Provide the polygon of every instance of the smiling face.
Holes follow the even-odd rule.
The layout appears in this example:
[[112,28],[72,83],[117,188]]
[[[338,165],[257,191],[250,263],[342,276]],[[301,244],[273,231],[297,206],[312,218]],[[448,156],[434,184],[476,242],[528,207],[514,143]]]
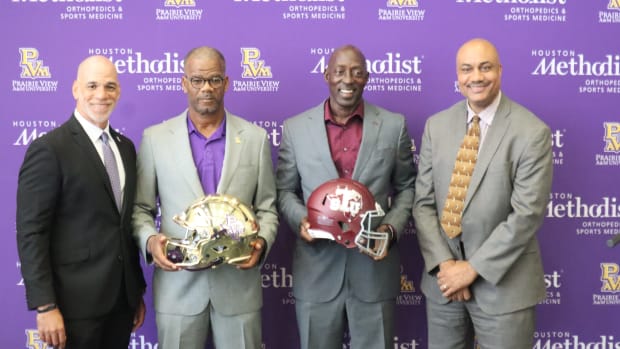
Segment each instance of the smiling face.
[[330,58],[327,69],[325,70],[324,77],[329,87],[330,95],[330,108],[335,117],[346,117],[356,108],[362,99],[363,90],[368,80],[369,74],[366,68],[366,63],[364,55],[356,48],[352,46],[345,46],[336,50]]
[[115,67],[111,61],[102,56],[91,56],[83,61],[78,68],[77,79],[74,81],[72,90],[74,98],[76,101],[76,108],[81,115],[90,122],[103,129],[107,126],[110,115],[114,109],[120,96],[120,86]]
[[490,42],[480,39],[474,39],[464,44],[457,53],[456,62],[457,75],[460,92],[467,98],[470,107],[477,113],[483,110],[490,105],[500,92],[502,67],[496,49]]

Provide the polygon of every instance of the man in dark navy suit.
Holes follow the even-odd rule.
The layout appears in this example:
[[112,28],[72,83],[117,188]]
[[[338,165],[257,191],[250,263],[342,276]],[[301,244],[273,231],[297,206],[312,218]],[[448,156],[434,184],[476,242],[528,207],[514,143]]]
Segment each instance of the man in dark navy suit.
[[131,219],[136,184],[135,149],[131,141],[110,128],[109,118],[120,96],[120,86],[115,67],[110,60],[101,56],[92,56],[81,62],[72,90],[77,106],[70,119],[59,127],[33,142],[27,150],[19,175],[17,198],[17,242],[29,309],[37,311],[36,321],[41,340],[54,348],[127,349],[131,332],[142,325],[145,309],[142,297],[146,286],[139,262],[139,253],[132,238]]

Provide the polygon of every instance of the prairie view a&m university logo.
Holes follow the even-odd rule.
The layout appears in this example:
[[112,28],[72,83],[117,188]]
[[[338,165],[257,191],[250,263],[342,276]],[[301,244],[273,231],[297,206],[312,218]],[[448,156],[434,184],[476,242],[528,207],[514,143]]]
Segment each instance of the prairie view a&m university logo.
[[243,69],[242,78],[249,78],[253,79],[262,78],[271,78],[272,76],[271,67],[266,65],[264,60],[259,59],[261,55],[261,51],[257,48],[241,47],[242,58],[241,65]]
[[619,274],[620,270],[620,266],[616,263],[601,263],[601,282],[602,280],[601,292],[608,293],[616,293],[620,292],[620,278]]
[[595,164],[598,166],[620,166],[620,122],[603,122],[604,134],[603,140],[604,144],[603,153],[595,153]]
[[203,9],[196,8],[196,4],[195,0],[164,0],[163,8],[156,8],[155,10],[156,20],[161,21],[199,21],[202,19]]
[[605,10],[598,11],[598,19],[599,23],[616,24],[620,23],[620,0],[608,0],[607,6]]
[[620,122],[604,122],[605,134],[605,143],[606,143],[604,151],[619,154],[620,152]]
[[403,266],[401,264],[400,281],[400,293],[397,297],[396,304],[400,306],[409,306],[411,305],[418,306],[422,304],[422,296],[415,287],[413,280],[410,279]]
[[387,6],[390,7],[396,7],[400,8],[407,7],[418,7],[418,0],[387,0]]
[[194,0],[165,0],[164,6],[167,7],[174,7],[178,8],[183,7],[195,7],[196,5]]
[[20,66],[22,69],[20,77],[33,79],[40,78],[51,78],[49,67],[43,65],[43,61],[38,59],[39,57],[39,53],[37,49],[33,48],[20,48]]
[[278,92],[280,81],[274,80],[271,66],[268,65],[264,59],[261,59],[261,52],[259,48],[253,47],[240,47],[241,57],[241,61],[240,63],[242,70],[241,76],[242,80],[233,80],[233,91],[238,92],[257,92],[261,93]]
[[424,9],[418,9],[419,5],[419,0],[386,0],[384,7],[380,7],[378,10],[378,20],[383,21],[423,21],[426,10]]
[[601,281],[600,293],[593,293],[593,305],[620,305],[620,267],[617,263],[607,262],[600,263],[601,273],[600,281]]
[[38,49],[34,48],[19,48],[20,58],[19,62],[20,72],[20,80],[12,80],[12,92],[55,92],[58,86],[58,81],[51,80],[52,75],[49,68],[40,57]]
[[37,330],[31,329],[27,329],[25,330],[26,340],[26,348],[29,349],[46,349],[48,348],[47,344],[43,341],[41,339]]

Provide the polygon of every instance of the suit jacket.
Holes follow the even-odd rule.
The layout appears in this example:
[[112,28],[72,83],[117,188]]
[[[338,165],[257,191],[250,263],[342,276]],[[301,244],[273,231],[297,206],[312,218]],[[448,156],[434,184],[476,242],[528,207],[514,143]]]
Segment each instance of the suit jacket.
[[[138,156],[138,186],[134,216],[135,237],[149,263],[152,259],[146,251],[147,239],[158,232],[154,218],[157,212],[161,211],[161,232],[170,237],[181,238],[185,236],[185,229],[173,221],[172,217],[183,212],[196,200],[205,195],[202,188],[192,156],[187,125],[187,111],[160,124],[147,128],[144,132]],[[200,271],[166,271],[156,268],[153,277],[154,304],[157,312],[185,315],[193,315],[204,311],[210,301],[218,312],[228,315],[240,314],[259,310],[262,305],[262,292],[259,266],[248,270],[238,270],[234,266],[224,265],[216,268]],[[223,169],[217,192],[234,196],[254,209],[260,226],[259,235],[266,240],[268,249],[273,245],[277,232],[278,220],[276,208],[276,195],[270,144],[265,130],[238,117],[226,112],[226,142]]]
[[119,214],[107,173],[96,149],[74,115],[61,126],[33,142],[28,148],[19,175],[17,198],[17,240],[23,278],[26,288],[27,302],[30,309],[52,302],[57,303],[65,318],[89,318],[101,316],[111,310],[119,297],[126,297],[130,306],[137,307],[144,291],[145,283],[140,265],[139,252],[131,235],[131,215],[136,184],[135,149],[131,141],[110,128],[111,133],[120,153],[126,173],[123,206]]
[[466,258],[480,275],[470,288],[475,299],[483,311],[490,314],[503,314],[532,306],[545,297],[542,262],[536,233],[542,222],[550,193],[552,177],[552,159],[550,130],[542,121],[523,107],[502,95],[496,114],[483,142],[466,197],[462,219],[462,233],[459,238],[449,239],[440,227],[440,216],[447,196],[450,179],[460,143],[466,131],[467,107],[465,100],[427,119],[420,150],[419,173],[416,184],[416,195],[413,213],[417,229],[417,234],[426,269],[422,281],[422,289],[427,298],[441,304],[447,302],[438,287],[435,275],[438,264],[447,259],[463,259],[458,242],[463,241]]
[[[393,298],[400,292],[400,258],[397,244],[392,246],[387,257],[382,261],[376,262],[356,249],[348,249],[330,240],[317,240],[310,244],[297,238],[293,260],[294,290],[295,297],[309,302],[324,302],[332,300],[338,294],[346,279],[357,299],[371,302]],[[407,130],[404,117],[365,102],[362,141],[352,178],[366,185],[386,213],[381,224],[391,224],[400,234],[410,218],[414,194],[415,173],[411,149],[411,140]],[[330,153],[324,117],[324,102],[317,106],[285,121],[277,168],[277,180],[279,211],[294,233],[299,234],[300,221],[307,215],[306,202],[313,190],[328,180],[339,177]],[[388,198],[391,194],[391,208],[388,204]]]

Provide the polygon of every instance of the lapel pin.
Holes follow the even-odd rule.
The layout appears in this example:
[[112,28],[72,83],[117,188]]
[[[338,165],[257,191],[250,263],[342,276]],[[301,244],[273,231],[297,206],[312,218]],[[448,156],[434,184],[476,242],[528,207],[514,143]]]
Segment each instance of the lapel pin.
[[241,139],[237,136],[236,138],[235,136],[235,142],[236,144],[240,144],[241,143]]

